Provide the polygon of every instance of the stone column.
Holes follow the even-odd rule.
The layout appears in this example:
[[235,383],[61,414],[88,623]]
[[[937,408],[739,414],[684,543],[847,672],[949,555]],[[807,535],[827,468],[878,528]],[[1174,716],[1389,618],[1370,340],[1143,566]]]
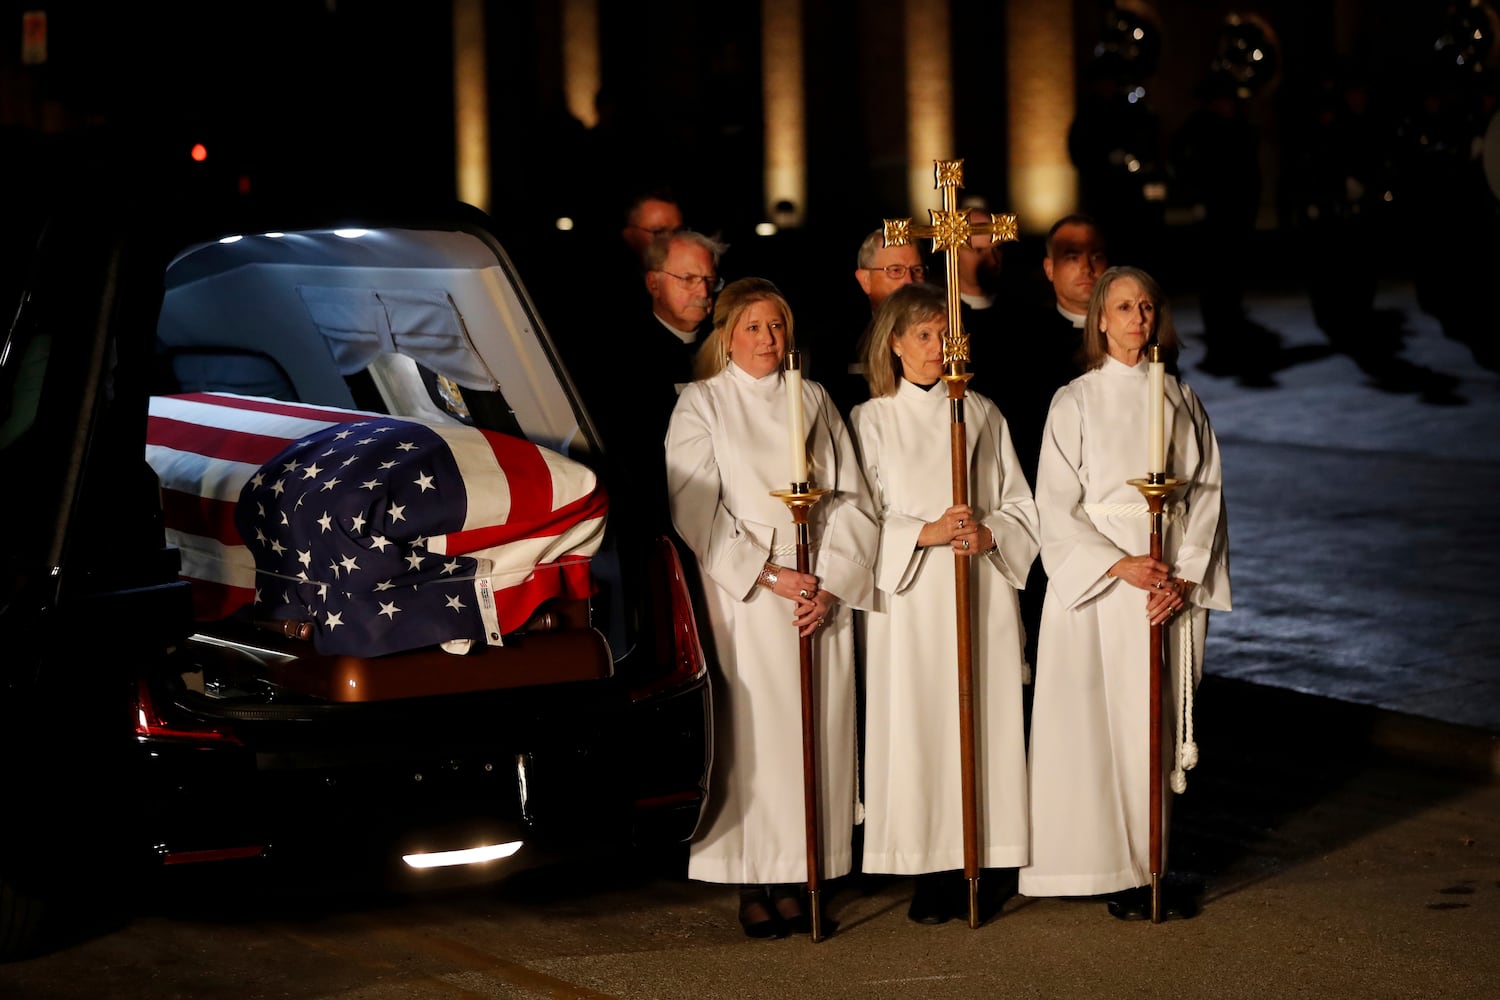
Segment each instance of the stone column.
[[934,181],[934,160],[955,158],[950,14],[948,0],[906,0],[903,4],[907,123],[908,213],[925,223],[927,210],[938,205]]
[[1008,205],[1018,216],[1018,225],[1023,234],[1043,234],[1056,218],[1077,208],[1077,176],[1068,154],[1067,133],[1076,113],[1073,4],[1054,0],[1009,0],[1006,6],[1006,74],[1009,115],[1007,128],[1010,188]]
[[[801,0],[762,0],[762,83],[764,143],[764,208],[768,218],[778,218],[798,226],[805,220],[807,189],[807,160],[802,7]],[[790,202],[794,208],[790,217],[780,216],[773,208],[780,201]]]

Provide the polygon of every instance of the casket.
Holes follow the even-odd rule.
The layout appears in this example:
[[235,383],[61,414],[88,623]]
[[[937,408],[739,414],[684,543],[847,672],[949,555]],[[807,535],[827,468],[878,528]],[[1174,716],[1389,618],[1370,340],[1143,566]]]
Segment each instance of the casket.
[[603,537],[607,505],[603,491],[588,467],[521,438],[465,426],[217,392],[152,397],[146,458],[161,482],[167,541],[181,551],[183,576],[192,582],[196,615],[205,620],[246,613],[257,619],[307,623],[318,652],[363,658],[461,640],[499,645],[551,598],[585,598],[595,591],[588,565]]

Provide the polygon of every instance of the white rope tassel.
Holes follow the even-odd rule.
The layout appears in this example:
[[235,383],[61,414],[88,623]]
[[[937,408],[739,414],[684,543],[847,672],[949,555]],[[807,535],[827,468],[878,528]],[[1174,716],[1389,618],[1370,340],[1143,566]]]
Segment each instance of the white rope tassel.
[[1178,795],[1186,790],[1186,772],[1198,764],[1198,748],[1193,739],[1193,702],[1194,694],[1193,671],[1193,652],[1194,638],[1193,619],[1196,609],[1189,604],[1177,619],[1179,635],[1180,657],[1180,680],[1176,698],[1177,712],[1177,739],[1175,756],[1176,766],[1169,777],[1172,791]]
[[[1180,682],[1176,692],[1177,724],[1177,740],[1175,750],[1175,766],[1170,775],[1170,785],[1174,793],[1180,794],[1186,790],[1186,771],[1195,767],[1198,761],[1198,748],[1193,739],[1193,698],[1194,694],[1193,671],[1193,618],[1197,609],[1185,603],[1184,610],[1169,626],[1178,628],[1180,649]],[[1089,503],[1083,505],[1084,512],[1095,518],[1128,517],[1150,515],[1149,506],[1144,503],[1101,504]],[[1187,511],[1182,503],[1167,504],[1162,514],[1165,520],[1171,522],[1180,521]]]
[[853,744],[855,769],[854,774],[854,812],[853,825],[858,826],[864,824],[866,817],[865,805],[862,799],[862,777],[863,771],[860,756],[857,727]]

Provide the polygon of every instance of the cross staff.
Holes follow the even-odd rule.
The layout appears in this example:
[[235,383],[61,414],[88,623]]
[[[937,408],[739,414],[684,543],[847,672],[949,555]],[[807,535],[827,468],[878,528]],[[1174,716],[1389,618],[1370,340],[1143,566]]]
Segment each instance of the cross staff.
[[[968,464],[963,402],[968,379],[969,342],[962,328],[957,255],[960,248],[972,248],[971,237],[977,233],[1004,242],[1018,239],[1015,214],[992,215],[991,223],[970,224],[967,210],[955,209],[956,189],[962,185],[962,160],[935,160],[935,187],[942,191],[942,210],[930,210],[931,225],[913,226],[910,219],[884,219],[883,240],[885,247],[908,245],[913,237],[933,239],[933,253],[944,253],[948,306],[948,326],[943,338],[944,381],[947,387],[951,413],[952,481],[954,504],[968,504]],[[955,555],[956,618],[961,785],[963,812],[964,875],[968,883],[969,927],[979,926],[978,895],[979,870],[975,739],[974,725],[969,555]]]
[[[944,253],[948,312],[948,331],[943,340],[945,379],[962,375],[969,359],[968,338],[961,326],[960,298],[957,254],[960,248],[972,249],[972,235],[985,235],[1002,242],[1017,241],[1017,220],[1015,214],[992,214],[990,223],[970,223],[967,210],[955,209],[956,189],[962,186],[962,160],[935,160],[935,187],[941,191],[943,208],[929,211],[931,225],[913,225],[911,219],[885,219],[883,229],[883,242],[888,248],[908,245],[915,238],[931,238],[933,253]],[[961,384],[956,398],[962,399],[963,388]],[[949,382],[950,398],[954,398],[952,391],[953,383]]]

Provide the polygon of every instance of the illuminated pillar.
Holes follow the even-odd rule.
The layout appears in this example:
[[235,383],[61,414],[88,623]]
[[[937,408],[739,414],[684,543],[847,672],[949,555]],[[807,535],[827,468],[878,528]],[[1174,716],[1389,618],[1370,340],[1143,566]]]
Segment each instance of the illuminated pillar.
[[591,128],[597,124],[596,96],[601,82],[600,47],[597,0],[565,0],[562,12],[564,86],[569,112],[585,126]]
[[1018,226],[1024,234],[1042,234],[1059,216],[1077,209],[1077,176],[1067,149],[1068,130],[1076,114],[1076,80],[1074,68],[1072,4],[1043,0],[1011,0],[1006,6],[1006,72],[1009,116],[1007,137],[1010,186],[1008,205],[1018,216]]
[[903,7],[906,69],[907,145],[909,212],[921,219],[928,208],[935,207],[934,160],[955,158],[954,139],[949,0],[905,0]]
[[802,0],[762,0],[762,74],[764,125],[764,185],[765,207],[768,217],[779,217],[772,209],[780,201],[789,201],[795,210],[788,221],[799,226],[805,219],[807,189],[806,126],[804,95]]
[[487,212],[490,208],[490,161],[483,0],[453,0],[453,50],[457,184],[458,199]]

